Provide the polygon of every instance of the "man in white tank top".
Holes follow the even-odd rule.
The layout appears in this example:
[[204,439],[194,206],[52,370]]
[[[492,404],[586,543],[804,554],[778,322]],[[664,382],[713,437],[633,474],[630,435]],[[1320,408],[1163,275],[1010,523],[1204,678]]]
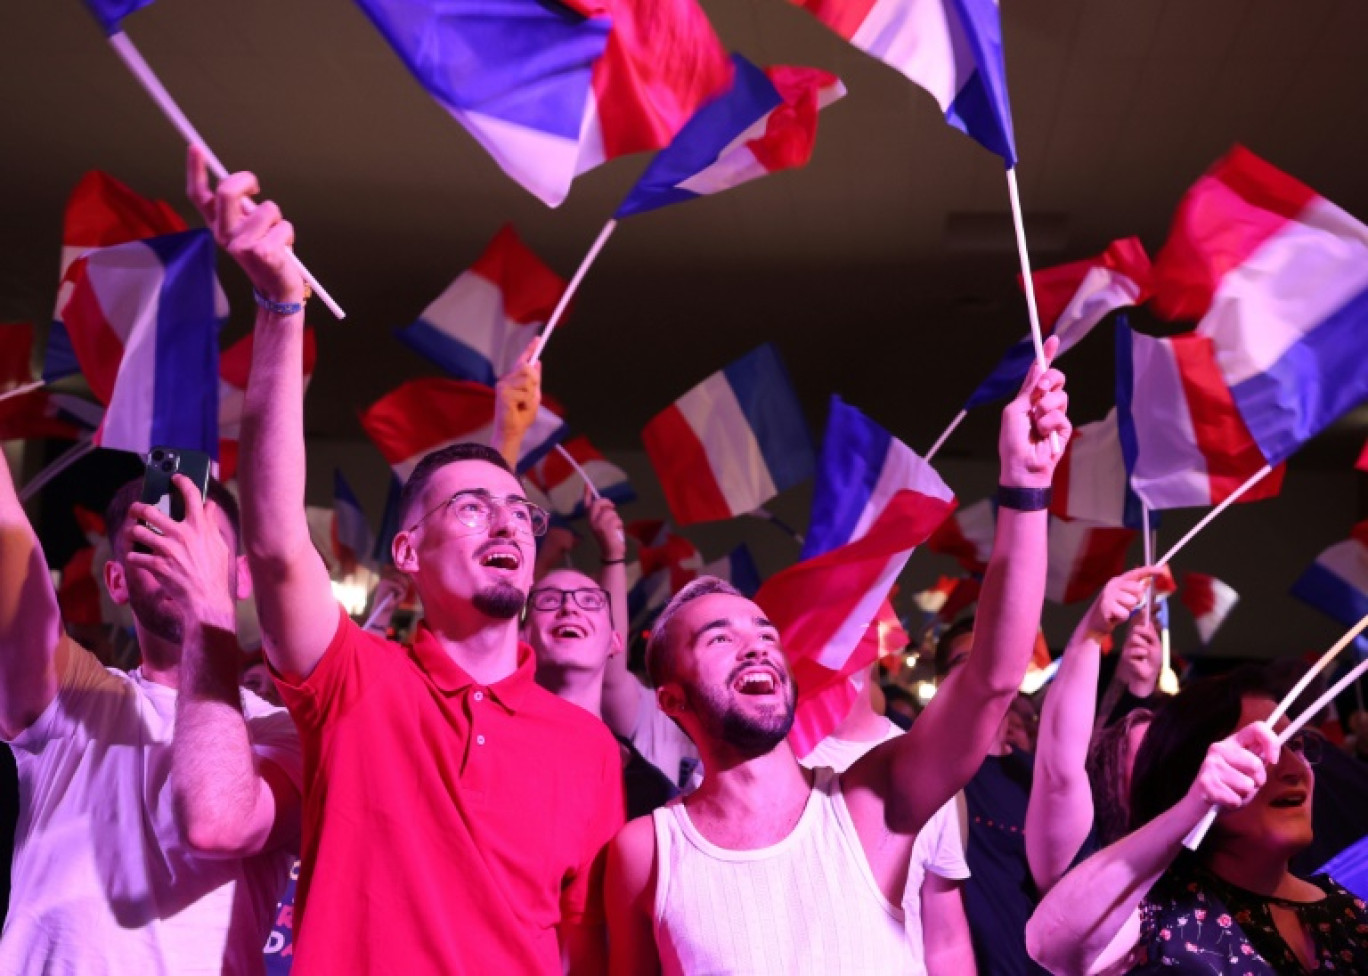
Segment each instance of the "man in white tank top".
[[1019,686],[1030,658],[1043,601],[1049,487],[1058,457],[1049,444],[1052,433],[1063,443],[1070,433],[1062,375],[1033,367],[1020,394],[1005,408],[999,442],[1002,491],[993,552],[983,586],[974,655],[942,688],[909,732],[872,749],[842,774],[801,768],[788,742],[796,694],[777,631],[759,607],[722,581],[704,576],[682,589],[660,615],[647,646],[647,666],[661,707],[696,743],[706,772],[701,786],[688,797],[629,823],[611,844],[605,884],[612,974],[675,973],[796,974],[909,973],[914,971],[900,904],[915,836],[974,774]]

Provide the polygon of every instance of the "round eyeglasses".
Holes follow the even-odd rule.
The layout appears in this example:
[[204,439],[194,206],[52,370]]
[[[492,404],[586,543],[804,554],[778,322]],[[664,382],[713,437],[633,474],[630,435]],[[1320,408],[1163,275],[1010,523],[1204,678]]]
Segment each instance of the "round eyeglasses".
[[593,612],[605,609],[609,603],[609,595],[601,588],[584,588],[568,590],[548,587],[534,590],[529,594],[529,605],[535,610],[542,612],[558,612],[569,598],[576,606],[585,611]]
[[1323,735],[1313,730],[1303,729],[1291,736],[1284,744],[1284,748],[1298,755],[1308,765],[1314,766],[1320,761],[1324,754],[1325,742]]
[[486,531],[493,522],[496,509],[509,519],[517,530],[537,537],[546,533],[549,523],[549,516],[546,511],[524,498],[514,495],[497,497],[482,489],[467,489],[455,493],[446,500],[427,512],[408,528],[410,532],[415,530],[433,515],[440,511],[450,511],[460,523],[475,531]]

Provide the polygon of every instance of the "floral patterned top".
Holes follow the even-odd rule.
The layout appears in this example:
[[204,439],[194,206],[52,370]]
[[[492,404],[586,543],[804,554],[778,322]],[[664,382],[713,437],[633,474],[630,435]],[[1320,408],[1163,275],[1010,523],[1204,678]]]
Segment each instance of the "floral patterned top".
[[1365,903],[1323,874],[1308,880],[1327,893],[1323,899],[1312,902],[1296,902],[1256,894],[1228,883],[1198,864],[1195,859],[1185,854],[1158,880],[1142,904],[1141,934],[1132,956],[1130,974],[1250,976],[1291,976],[1308,973],[1277,929],[1270,908],[1276,905],[1293,910],[1312,939],[1317,973],[1368,974],[1368,912]]

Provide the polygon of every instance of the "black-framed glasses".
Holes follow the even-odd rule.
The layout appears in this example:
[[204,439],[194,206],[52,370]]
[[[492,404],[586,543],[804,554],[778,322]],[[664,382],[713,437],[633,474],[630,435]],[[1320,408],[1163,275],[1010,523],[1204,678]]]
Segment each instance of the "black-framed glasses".
[[1303,729],[1297,732],[1284,743],[1284,748],[1296,754],[1308,764],[1314,766],[1323,758],[1325,746],[1325,737],[1315,730]]
[[498,497],[483,489],[466,489],[455,493],[443,502],[431,509],[410,526],[408,531],[414,531],[433,515],[440,511],[448,510],[465,526],[475,531],[486,531],[493,522],[495,510],[500,510],[508,517],[519,531],[537,537],[546,533],[549,523],[549,516],[546,511],[523,497],[514,495]]
[[594,612],[606,609],[610,602],[608,592],[598,587],[571,589],[563,589],[547,587],[532,590],[528,597],[531,608],[540,612],[555,612],[560,610],[568,598],[583,611]]

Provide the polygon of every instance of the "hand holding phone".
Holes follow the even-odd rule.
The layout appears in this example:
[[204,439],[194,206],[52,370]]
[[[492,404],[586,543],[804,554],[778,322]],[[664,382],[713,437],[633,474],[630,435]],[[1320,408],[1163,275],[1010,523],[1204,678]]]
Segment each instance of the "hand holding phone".
[[[140,501],[156,507],[175,521],[185,521],[185,500],[172,484],[172,477],[178,473],[187,476],[199,491],[201,500],[206,498],[210,473],[211,460],[206,453],[195,450],[184,450],[166,447],[154,447],[147,458]],[[134,551],[146,553],[150,550],[140,544],[135,544]]]

